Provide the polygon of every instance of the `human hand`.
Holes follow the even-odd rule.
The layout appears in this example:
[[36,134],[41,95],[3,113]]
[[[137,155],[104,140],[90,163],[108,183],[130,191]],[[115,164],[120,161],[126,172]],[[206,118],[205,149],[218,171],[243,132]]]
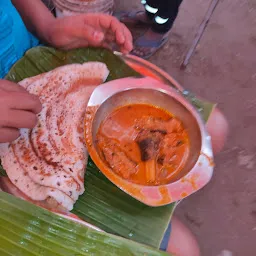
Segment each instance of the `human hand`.
[[55,47],[66,49],[70,49],[75,48],[91,46],[96,47],[101,47],[110,48],[111,43],[116,43],[117,45],[123,53],[127,53],[131,51],[133,47],[132,44],[132,36],[130,32],[126,26],[120,22],[114,17],[109,15],[101,14],[85,14],[81,15],[60,18],[56,18],[49,27],[48,32],[48,42]]
[[29,93],[22,87],[17,84],[11,82],[6,80],[0,80],[0,143],[9,142],[14,140],[20,136],[19,128],[32,128],[36,125],[37,121],[36,114],[40,112],[42,107],[38,97]]

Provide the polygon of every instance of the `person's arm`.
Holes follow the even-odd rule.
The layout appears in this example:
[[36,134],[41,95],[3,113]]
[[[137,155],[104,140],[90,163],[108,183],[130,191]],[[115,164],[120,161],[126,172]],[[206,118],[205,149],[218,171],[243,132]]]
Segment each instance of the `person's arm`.
[[49,42],[49,35],[48,33],[50,25],[55,19],[55,18],[49,10],[44,4],[41,0],[12,0],[13,5],[15,6],[22,18],[27,28],[30,32],[34,34],[40,39],[45,42]]
[[127,53],[132,50],[132,36],[128,28],[114,17],[112,16],[98,13],[90,14],[83,14],[69,17],[59,18],[55,18],[45,5],[43,4],[41,0],[11,0],[20,14],[27,28],[40,39],[44,42],[58,48],[68,49],[91,46],[98,47],[106,47],[106,48],[114,42],[117,44],[122,52]]

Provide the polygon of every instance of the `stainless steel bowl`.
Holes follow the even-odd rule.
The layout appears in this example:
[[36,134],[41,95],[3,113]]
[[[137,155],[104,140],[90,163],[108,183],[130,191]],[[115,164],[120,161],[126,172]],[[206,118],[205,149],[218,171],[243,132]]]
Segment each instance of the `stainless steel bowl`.
[[[106,83],[96,88],[89,101],[86,118],[86,123],[87,127],[85,136],[89,152],[95,163],[106,176],[108,178],[119,187],[132,196],[146,204],[153,206],[158,206],[167,204],[185,197],[196,191],[206,184],[212,176],[213,168],[211,141],[209,136],[206,131],[205,126],[197,110],[176,90],[153,79],[149,78],[135,79],[137,78],[126,78],[119,83],[115,82]],[[105,165],[98,152],[95,144],[96,134],[101,123],[112,111],[121,106],[129,104],[135,104],[141,103],[150,104],[164,109],[178,117],[183,123],[189,135],[191,144],[191,148],[189,157],[184,168],[178,177],[167,185],[153,186],[145,186],[132,183],[123,179],[114,173],[109,167]]]

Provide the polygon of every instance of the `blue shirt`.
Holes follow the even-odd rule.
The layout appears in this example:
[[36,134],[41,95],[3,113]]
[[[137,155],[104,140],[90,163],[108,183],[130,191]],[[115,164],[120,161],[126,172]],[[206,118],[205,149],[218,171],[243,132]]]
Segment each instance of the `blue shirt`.
[[37,45],[38,41],[26,28],[24,23],[23,23],[22,19],[14,6],[12,5],[11,0],[1,0],[0,3],[0,79],[4,77],[15,62],[21,58],[27,50]]

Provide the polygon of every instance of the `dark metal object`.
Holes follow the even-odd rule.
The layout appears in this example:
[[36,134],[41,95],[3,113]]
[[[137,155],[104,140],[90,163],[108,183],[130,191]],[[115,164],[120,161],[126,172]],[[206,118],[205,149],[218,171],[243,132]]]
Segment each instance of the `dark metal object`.
[[185,69],[188,64],[190,59],[194,52],[205,30],[214,11],[216,7],[219,2],[219,0],[212,0],[212,1],[207,12],[203,21],[199,27],[198,31],[192,44],[192,45],[187,53],[185,58],[180,67],[181,69]]

